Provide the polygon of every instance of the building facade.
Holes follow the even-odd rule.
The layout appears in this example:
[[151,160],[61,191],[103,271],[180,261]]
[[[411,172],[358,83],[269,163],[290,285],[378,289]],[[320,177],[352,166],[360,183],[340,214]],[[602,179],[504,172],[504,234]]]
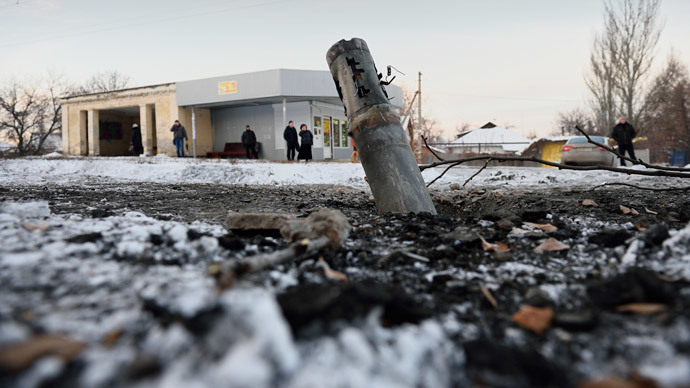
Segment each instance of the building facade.
[[[261,145],[260,158],[272,160],[286,160],[286,148],[282,132],[291,119],[297,129],[304,123],[314,135],[313,159],[349,159],[352,151],[347,134],[347,118],[329,71],[290,70],[278,69],[265,71],[143,87],[109,92],[66,97],[62,100],[63,118],[63,149],[66,154],[76,155],[129,156],[132,125],[136,124],[141,128],[144,151],[147,155],[166,154],[175,155],[170,128],[176,119],[186,128],[189,138],[189,153],[204,157],[209,152],[222,152],[226,143],[239,142],[246,125],[250,125]],[[400,107],[402,103],[402,89],[390,84],[387,88],[393,106]]]

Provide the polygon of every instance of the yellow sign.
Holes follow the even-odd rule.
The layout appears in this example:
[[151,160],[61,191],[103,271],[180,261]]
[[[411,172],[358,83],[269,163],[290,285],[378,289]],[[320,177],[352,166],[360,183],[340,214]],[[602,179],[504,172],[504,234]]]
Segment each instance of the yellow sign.
[[229,94],[236,93],[237,91],[237,82],[235,81],[226,81],[222,82],[218,82],[218,91],[219,95]]

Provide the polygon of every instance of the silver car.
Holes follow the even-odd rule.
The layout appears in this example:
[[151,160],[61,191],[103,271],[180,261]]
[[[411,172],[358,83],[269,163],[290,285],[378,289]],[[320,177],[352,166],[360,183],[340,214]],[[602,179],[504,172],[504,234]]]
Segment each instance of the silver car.
[[[616,159],[615,155],[605,149],[589,143],[585,136],[570,138],[561,149],[561,163],[568,165],[597,165],[614,166]],[[600,144],[609,145],[608,138],[601,136],[589,136],[592,140]]]

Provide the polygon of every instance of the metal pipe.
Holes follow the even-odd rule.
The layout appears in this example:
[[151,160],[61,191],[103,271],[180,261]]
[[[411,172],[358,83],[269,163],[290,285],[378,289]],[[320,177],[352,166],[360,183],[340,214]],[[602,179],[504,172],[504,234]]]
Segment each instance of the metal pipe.
[[192,129],[193,135],[192,133],[193,141],[193,158],[195,158],[196,160],[197,154],[197,147],[196,121],[195,109],[196,108],[192,107]]
[[356,146],[379,212],[410,213],[426,212],[437,214],[414,156],[406,138],[398,116],[390,103],[379,73],[376,69],[372,56],[364,40],[355,38],[348,41],[342,40],[332,46],[327,53],[327,62],[350,123],[350,130]]

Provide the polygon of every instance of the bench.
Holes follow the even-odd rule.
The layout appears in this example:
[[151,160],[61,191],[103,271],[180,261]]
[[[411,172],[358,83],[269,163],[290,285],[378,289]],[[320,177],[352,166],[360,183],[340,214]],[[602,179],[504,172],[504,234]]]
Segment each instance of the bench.
[[[232,142],[228,143],[225,143],[224,150],[223,152],[207,152],[207,158],[216,158],[239,157],[246,157],[246,152],[243,144],[239,142]],[[261,147],[261,143],[257,141],[256,145],[257,155],[260,151]]]

